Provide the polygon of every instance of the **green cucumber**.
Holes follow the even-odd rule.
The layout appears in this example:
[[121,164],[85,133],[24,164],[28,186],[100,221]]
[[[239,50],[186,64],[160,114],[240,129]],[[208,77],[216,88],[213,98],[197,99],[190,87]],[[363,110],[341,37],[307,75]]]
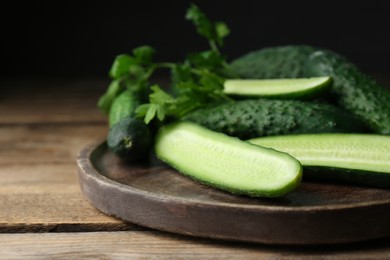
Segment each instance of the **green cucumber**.
[[382,135],[372,134],[350,134],[334,133],[332,134],[315,134],[293,135],[267,137],[250,139],[250,143],[274,149],[288,153],[298,159],[305,168],[304,175],[312,178],[332,180],[339,180],[341,181],[379,187],[390,187],[390,137]]
[[381,134],[390,134],[390,91],[376,82],[373,78],[362,72],[359,68],[346,58],[334,52],[304,45],[286,45],[266,48],[246,54],[231,62],[231,67],[244,78],[260,79],[313,77],[330,76],[333,80],[333,84],[329,90],[331,96],[327,97],[329,102],[336,102],[338,106],[350,113],[370,127],[373,132]]
[[278,46],[265,48],[248,53],[234,60],[230,64],[231,68],[243,78],[258,79],[283,78],[297,78],[306,77],[304,69],[306,61],[311,54],[317,50],[316,48],[305,45],[289,45],[285,46]]
[[307,61],[304,73],[308,76],[331,76],[334,80],[332,87],[330,91],[336,98],[339,106],[348,111],[364,122],[375,132],[381,134],[390,134],[390,90],[385,88],[377,83],[374,79],[360,71],[360,69],[345,58],[338,54],[331,51],[318,51],[312,54]]
[[175,168],[183,174],[210,186],[217,188],[236,194],[246,195],[260,197],[276,197],[281,196],[295,189],[300,183],[302,172],[302,168],[299,162],[294,158],[284,153],[278,152],[272,149],[263,148],[229,136],[209,130],[196,124],[187,122],[177,122],[172,124],[163,126],[159,131],[156,138],[155,147],[155,151],[158,158]]
[[231,79],[225,80],[223,92],[226,94],[241,97],[255,97],[278,98],[307,98],[315,96],[323,92],[330,87],[332,81],[331,77],[313,77],[311,78],[301,78],[279,79],[266,79],[262,80],[258,79]]
[[366,131],[365,126],[347,113],[334,106],[328,104],[294,100],[258,99],[256,100],[244,100],[228,102],[210,107],[201,108],[189,113],[183,117],[183,120],[191,121],[202,125],[212,130],[224,133],[245,140],[263,136],[308,133],[341,132],[362,132]]
[[109,113],[109,126],[111,127],[118,122],[123,119],[127,117],[130,117],[135,115],[135,111],[136,109],[140,104],[141,103],[137,94],[132,91],[128,90],[124,90],[120,95],[116,97],[112,103]]
[[117,156],[122,159],[126,161],[132,162],[145,160],[149,158],[148,156],[152,146],[152,135],[149,129],[142,120],[131,117],[127,117],[117,122],[114,126],[110,128],[107,137],[107,145],[110,150]]

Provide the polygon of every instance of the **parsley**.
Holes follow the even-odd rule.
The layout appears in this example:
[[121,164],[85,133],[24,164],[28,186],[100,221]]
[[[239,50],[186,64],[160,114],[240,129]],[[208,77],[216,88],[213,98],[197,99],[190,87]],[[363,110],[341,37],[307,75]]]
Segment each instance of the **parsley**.
[[192,4],[188,10],[186,15],[186,19],[192,21],[195,26],[198,33],[202,36],[209,40],[209,43],[212,50],[219,53],[218,47],[222,47],[224,43],[224,38],[230,34],[230,30],[226,24],[222,22],[215,22],[210,21],[207,17],[196,5]]
[[[168,118],[179,119],[187,113],[197,108],[224,101],[231,100],[223,92],[223,83],[226,78],[234,78],[239,77],[229,67],[225,57],[221,53],[219,49],[223,47],[225,37],[229,35],[230,31],[227,25],[222,22],[212,22],[207,17],[196,5],[192,4],[187,11],[185,18],[194,24],[197,32],[208,40],[210,46],[210,50],[193,53],[188,54],[184,61],[179,63],[161,62],[153,62],[155,51],[151,46],[142,46],[133,50],[131,55],[127,54],[122,54],[116,57],[108,74],[113,80],[105,94],[99,99],[98,106],[103,112],[108,113],[113,100],[126,88],[135,93],[146,92],[150,93],[148,102],[139,106],[136,111],[137,116],[144,119],[144,122],[147,124],[156,119],[162,122]],[[154,71],[161,68],[170,69],[171,75],[171,88],[169,92],[165,90],[160,86],[149,82]]]
[[114,61],[109,72],[109,76],[113,79],[105,94],[101,96],[98,102],[98,106],[102,112],[108,114],[113,101],[123,90],[128,89],[133,92],[139,93],[143,91],[147,91],[149,85],[148,81],[156,68],[155,64],[152,63],[152,59],[155,51],[151,46],[141,46],[133,50],[133,55],[123,54],[117,56]]

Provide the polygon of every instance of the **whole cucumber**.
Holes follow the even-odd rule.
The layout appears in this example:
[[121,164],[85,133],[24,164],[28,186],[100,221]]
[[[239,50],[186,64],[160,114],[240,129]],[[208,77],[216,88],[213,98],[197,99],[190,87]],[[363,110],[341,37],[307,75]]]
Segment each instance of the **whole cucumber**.
[[127,117],[131,117],[135,115],[135,111],[138,106],[140,105],[141,101],[139,97],[139,94],[135,93],[134,92],[129,90],[124,90],[120,95],[115,98],[111,106],[109,113],[109,126],[111,127],[123,119]]
[[212,130],[224,133],[245,140],[257,137],[264,136],[305,133],[347,132],[362,132],[366,131],[365,126],[358,120],[344,111],[330,104],[293,100],[281,100],[260,99],[256,100],[245,100],[228,102],[211,107],[207,107],[196,110],[187,114],[183,119],[200,124]]
[[309,56],[318,49],[311,46],[303,45],[288,45],[286,46],[280,46],[264,48],[256,51],[254,51],[237,58],[230,63],[231,68],[243,78],[261,79],[284,78],[296,78],[305,77],[304,72],[304,66]]
[[339,106],[353,114],[362,121],[366,123],[374,132],[382,134],[390,134],[390,90],[385,88],[380,85],[372,78],[364,73],[355,65],[342,56],[332,51],[323,50],[315,52],[309,57],[305,66],[305,76],[331,76],[333,79],[333,85],[330,91],[335,94],[336,99]]
[[149,154],[153,141],[153,137],[148,127],[144,123],[143,121],[133,117],[127,117],[122,119],[112,127],[109,130],[107,137],[107,145],[110,150],[121,159],[132,162],[146,160],[149,158]]
[[333,78],[333,86],[331,89],[331,100],[327,96],[329,102],[334,102],[340,107],[354,115],[372,129],[371,131],[381,134],[390,134],[390,91],[377,83],[373,78],[363,72],[355,65],[344,57],[332,51],[319,49],[311,46],[303,45],[286,45],[266,48],[246,54],[231,62],[231,66],[235,71],[245,78],[286,78],[307,77],[330,76]]

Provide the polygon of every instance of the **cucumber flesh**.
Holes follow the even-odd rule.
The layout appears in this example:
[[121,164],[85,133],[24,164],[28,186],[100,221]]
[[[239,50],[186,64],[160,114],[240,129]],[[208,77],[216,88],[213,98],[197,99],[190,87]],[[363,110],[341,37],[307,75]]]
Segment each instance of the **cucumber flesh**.
[[156,138],[155,150],[158,157],[185,175],[210,186],[224,190],[232,193],[252,196],[257,197],[276,197],[281,196],[293,190],[299,185],[302,174],[302,167],[296,159],[285,153],[279,152],[272,149],[263,148],[224,134],[212,131],[193,123],[187,122],[178,122],[162,127],[159,131]]
[[274,149],[285,152],[293,156],[299,160],[303,166],[318,166],[340,168],[355,170],[368,171],[376,172],[386,174],[390,179],[390,137],[381,135],[371,134],[355,134],[327,133],[325,134],[312,134],[292,135],[268,137],[257,138],[249,140],[250,143]]
[[321,93],[331,85],[332,79],[331,77],[314,77],[310,78],[302,78],[280,79],[229,79],[224,82],[224,93],[230,95],[248,97],[264,97],[287,98],[296,98],[309,97]]

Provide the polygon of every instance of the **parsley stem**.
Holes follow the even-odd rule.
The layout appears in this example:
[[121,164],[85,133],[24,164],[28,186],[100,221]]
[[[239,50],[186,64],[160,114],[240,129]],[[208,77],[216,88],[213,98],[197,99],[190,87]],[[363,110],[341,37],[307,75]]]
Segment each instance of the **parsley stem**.
[[176,64],[172,62],[158,62],[160,63],[155,63],[155,66],[158,68],[166,68],[170,69],[174,68],[174,67]]
[[215,41],[213,40],[209,40],[209,44],[211,49],[218,54],[220,54],[220,51]]
[[228,72],[230,78],[234,78],[238,79],[242,77],[237,73],[237,72],[233,70],[229,64],[224,60],[222,63],[223,66],[226,71],[227,72]]
[[155,67],[151,66],[145,73],[143,80],[144,78],[144,80],[148,80],[154,72],[155,71]]

